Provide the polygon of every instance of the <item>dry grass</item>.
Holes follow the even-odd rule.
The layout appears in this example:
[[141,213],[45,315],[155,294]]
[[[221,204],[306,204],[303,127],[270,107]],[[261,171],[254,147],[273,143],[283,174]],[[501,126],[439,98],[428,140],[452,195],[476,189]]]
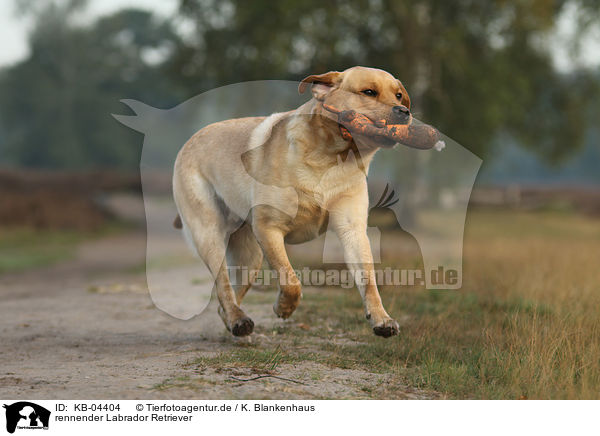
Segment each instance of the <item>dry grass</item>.
[[[600,394],[600,228],[598,220],[562,213],[512,213],[475,213],[468,222],[465,243],[465,278],[462,293],[473,293],[480,301],[520,302],[513,310],[503,310],[500,317],[485,316],[481,325],[483,358],[481,365],[481,383],[501,382],[502,388],[488,390],[484,384],[478,388],[483,396],[546,398],[598,398]],[[486,378],[486,373],[499,371],[499,380]]]
[[[430,291],[416,287],[385,289],[381,293],[389,312],[402,322],[401,337],[385,340],[373,337],[364,319],[359,298],[355,290],[329,289],[323,293],[308,292],[295,316],[295,321],[315,326],[309,333],[291,330],[287,334],[302,335],[304,340],[319,336],[323,339],[342,334],[356,343],[347,345],[325,345],[315,357],[333,366],[359,367],[393,374],[416,387],[435,390],[450,398],[502,398],[579,399],[600,397],[600,270],[600,224],[597,220],[567,213],[545,212],[531,213],[474,211],[470,213],[466,227],[463,288],[459,291]],[[416,253],[402,255],[401,263],[417,263]]]

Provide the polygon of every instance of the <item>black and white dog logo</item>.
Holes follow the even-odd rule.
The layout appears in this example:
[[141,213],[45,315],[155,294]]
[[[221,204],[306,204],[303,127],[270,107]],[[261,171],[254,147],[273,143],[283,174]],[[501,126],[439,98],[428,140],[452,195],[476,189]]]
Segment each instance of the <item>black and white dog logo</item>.
[[2,406],[6,409],[6,428],[9,433],[14,433],[16,429],[48,429],[49,421],[51,412],[45,408],[31,402],[20,401],[9,405]]

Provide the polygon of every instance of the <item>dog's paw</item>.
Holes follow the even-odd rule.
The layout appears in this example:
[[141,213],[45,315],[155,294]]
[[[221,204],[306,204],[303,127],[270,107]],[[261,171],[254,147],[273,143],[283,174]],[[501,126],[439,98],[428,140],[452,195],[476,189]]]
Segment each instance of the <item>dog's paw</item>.
[[250,335],[253,331],[254,327],[254,323],[248,316],[241,318],[234,322],[231,328],[231,333],[235,336],[246,336]]
[[399,331],[399,326],[397,322],[390,317],[379,324],[374,326],[373,329],[375,335],[380,336],[386,338],[393,336],[398,335]]
[[276,302],[273,306],[274,313],[280,318],[282,319],[286,319],[290,317],[294,311],[295,307],[288,306],[286,307],[282,307],[282,305]]
[[279,318],[286,319],[290,317],[293,313],[297,307],[300,301],[301,293],[298,293],[298,295],[287,295],[280,292],[278,296],[277,300],[273,306],[273,309],[275,313]]

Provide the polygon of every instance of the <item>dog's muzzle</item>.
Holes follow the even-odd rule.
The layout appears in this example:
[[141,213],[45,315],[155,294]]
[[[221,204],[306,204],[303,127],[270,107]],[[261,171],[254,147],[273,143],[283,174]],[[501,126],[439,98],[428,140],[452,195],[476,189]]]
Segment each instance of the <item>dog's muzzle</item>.
[[411,116],[410,111],[407,107],[400,105],[392,107],[392,115],[394,120],[398,122],[398,124],[408,124],[410,120]]

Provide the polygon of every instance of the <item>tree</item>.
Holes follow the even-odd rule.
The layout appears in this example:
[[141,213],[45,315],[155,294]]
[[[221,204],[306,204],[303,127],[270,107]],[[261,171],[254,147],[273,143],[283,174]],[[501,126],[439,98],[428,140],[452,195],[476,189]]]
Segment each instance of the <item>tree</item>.
[[[31,54],[26,60],[2,72],[0,76],[0,129],[4,134],[1,156],[11,162],[35,167],[71,168],[117,166],[133,168],[138,165],[141,142],[138,135],[115,122],[109,114],[123,110],[118,100],[125,98],[139,99],[155,105],[168,105],[177,103],[181,98],[175,85],[165,79],[164,69],[168,67],[169,54],[178,43],[178,38],[168,23],[157,21],[149,12],[128,9],[98,20],[89,27],[76,26],[71,17],[85,2],[75,1],[59,3],[50,1],[32,3],[36,6],[31,12],[37,22],[30,37]],[[22,8],[29,6],[27,2],[20,2]]]
[[[581,72],[574,76],[565,76],[554,71],[550,54],[551,47],[541,44],[551,32],[567,1],[543,0],[520,1],[430,0],[403,2],[391,0],[299,1],[181,0],[179,15],[194,25],[193,37],[180,46],[173,63],[173,73],[185,79],[189,90],[199,91],[233,82],[261,79],[300,79],[305,75],[343,69],[355,65],[375,66],[389,71],[401,78],[411,94],[417,114],[481,156],[485,155],[495,137],[501,132],[515,136],[524,144],[550,160],[558,160],[581,145],[587,121],[585,114],[597,88],[598,78]],[[598,4],[590,0],[573,1],[579,8],[582,23],[588,26],[598,23]]]

